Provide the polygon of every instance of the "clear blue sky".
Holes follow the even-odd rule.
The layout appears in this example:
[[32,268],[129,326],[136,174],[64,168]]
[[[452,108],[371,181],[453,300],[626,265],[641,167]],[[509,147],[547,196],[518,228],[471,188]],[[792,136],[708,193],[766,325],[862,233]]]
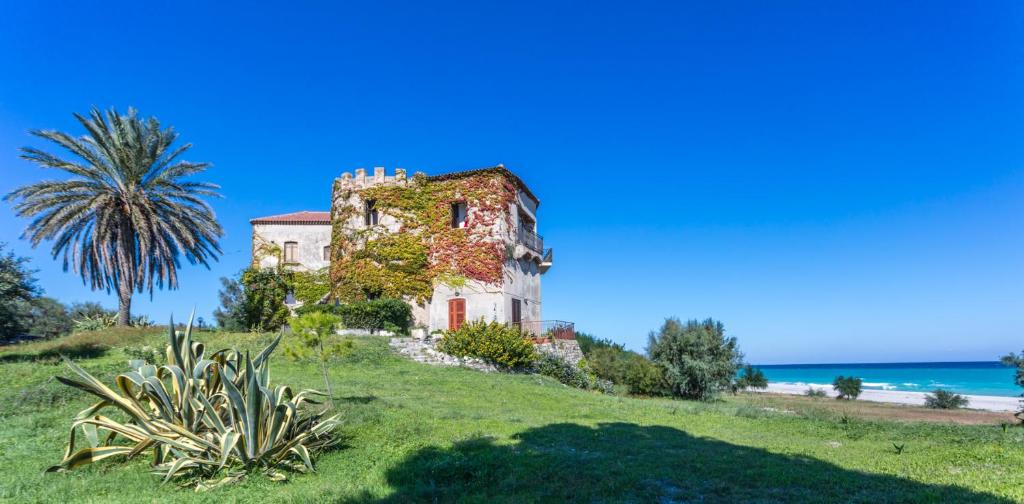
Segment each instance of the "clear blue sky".
[[[1024,346],[1024,83],[1024,6],[1018,2],[853,2],[549,3],[503,2],[498,6],[377,2],[216,6],[178,2],[135,2],[103,5],[10,1],[0,21],[0,193],[50,175],[17,158],[17,147],[38,144],[25,133],[32,127],[81,132],[70,115],[94,106],[133,106],[174,126],[195,146],[188,159],[214,162],[205,178],[221,184],[226,197],[214,204],[225,230],[224,257],[210,270],[185,266],[179,291],[138,296],[135,309],[161,321],[196,307],[206,318],[217,304],[218,277],[235,273],[249,261],[250,217],[306,209],[328,209],[332,178],[358,167],[387,166],[436,173],[506,163],[541,197],[540,230],[555,251],[555,265],[544,278],[544,318],[573,320],[579,328],[642,349],[648,332],[669,316],[721,319],[755,363],[957,360],[988,360]],[[95,299],[114,307],[115,296],[91,292],[47,255],[18,239],[24,224],[5,203],[0,210],[0,239],[31,258],[47,293],[65,301]]]

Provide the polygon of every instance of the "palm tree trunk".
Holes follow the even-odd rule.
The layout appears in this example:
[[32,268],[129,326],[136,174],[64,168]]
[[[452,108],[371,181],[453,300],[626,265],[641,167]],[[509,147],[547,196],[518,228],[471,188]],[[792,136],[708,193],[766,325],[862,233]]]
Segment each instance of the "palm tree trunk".
[[117,264],[119,269],[118,282],[118,298],[119,302],[118,313],[118,326],[129,326],[131,321],[131,299],[134,289],[135,269],[133,232],[127,220],[122,220],[119,229],[118,247],[116,252]]
[[131,316],[130,312],[131,308],[132,288],[129,280],[123,278],[119,280],[118,297],[119,302],[118,311],[118,326],[129,326],[131,321]]

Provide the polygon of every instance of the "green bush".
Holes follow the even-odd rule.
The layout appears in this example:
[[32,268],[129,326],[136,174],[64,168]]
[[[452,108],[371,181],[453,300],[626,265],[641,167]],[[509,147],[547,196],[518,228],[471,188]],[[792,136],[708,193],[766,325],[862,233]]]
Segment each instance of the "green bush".
[[149,345],[133,345],[122,348],[123,352],[129,357],[129,364],[133,361],[139,361],[144,364],[156,364],[162,360],[164,356],[160,350]]
[[577,332],[575,334],[576,340],[583,354],[588,356],[593,350],[602,349],[609,349],[621,351],[625,351],[624,345],[616,343],[609,339],[599,339],[594,336],[587,333]]
[[816,398],[820,398],[827,397],[827,393],[826,390],[819,388],[808,387],[804,394],[809,397]]
[[644,396],[665,396],[673,394],[671,388],[665,377],[665,369],[661,366],[638,354],[630,352],[624,367],[624,375],[622,383],[626,386],[630,394]]
[[110,315],[98,314],[96,315],[87,315],[73,321],[73,330],[76,332],[83,332],[96,331],[113,327],[117,324],[117,314]]
[[575,366],[559,356],[551,354],[543,354],[538,359],[535,365],[535,373],[551,377],[566,385],[585,390],[595,390],[610,394],[613,390],[613,385],[611,381],[599,378],[588,370],[586,361],[581,361],[581,365]]
[[459,357],[478,357],[501,367],[513,369],[522,369],[531,367],[537,359],[537,353],[531,341],[523,336],[519,329],[496,322],[487,323],[482,320],[464,323],[458,330],[444,332],[444,336],[436,347],[442,352]]
[[624,386],[630,395],[651,396],[662,396],[671,394],[664,377],[664,369],[640,354],[625,349],[624,345],[605,339],[599,339],[586,333],[576,333],[577,340],[585,356],[590,370],[599,378]]
[[658,332],[652,332],[649,337],[648,352],[651,359],[665,368],[665,377],[673,394],[687,399],[710,400],[730,388],[741,364],[742,357],[735,338],[725,336],[723,323],[709,319],[702,321],[691,320],[684,324],[677,318],[668,318]]
[[941,389],[936,389],[933,393],[925,396],[925,406],[929,408],[938,409],[958,409],[968,406],[969,400],[962,395]]
[[855,377],[845,377],[841,375],[834,380],[833,385],[838,394],[837,399],[850,400],[854,400],[861,394],[862,388],[862,379]]
[[297,309],[296,313],[300,315],[311,313],[329,313],[340,317],[342,325],[347,328],[374,331],[386,330],[400,334],[408,334],[412,321],[411,307],[402,300],[385,298],[376,300],[360,301],[342,305],[314,304],[305,305]]
[[755,368],[752,365],[748,364],[744,366],[742,374],[736,379],[736,388],[743,390],[752,388],[755,389],[766,389],[768,385],[768,381],[763,372],[759,369]]

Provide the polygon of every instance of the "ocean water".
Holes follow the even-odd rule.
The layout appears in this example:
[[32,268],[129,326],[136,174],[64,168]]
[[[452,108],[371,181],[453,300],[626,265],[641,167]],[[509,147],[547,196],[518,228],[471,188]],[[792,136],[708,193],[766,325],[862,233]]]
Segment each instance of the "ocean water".
[[936,362],[932,363],[825,364],[760,365],[756,367],[762,370],[770,382],[782,382],[812,385],[819,387],[830,387],[835,377],[840,375],[861,377],[864,389],[928,392],[940,388],[963,394],[1018,397],[1024,390],[1014,384],[1015,369],[1004,366],[998,362]]

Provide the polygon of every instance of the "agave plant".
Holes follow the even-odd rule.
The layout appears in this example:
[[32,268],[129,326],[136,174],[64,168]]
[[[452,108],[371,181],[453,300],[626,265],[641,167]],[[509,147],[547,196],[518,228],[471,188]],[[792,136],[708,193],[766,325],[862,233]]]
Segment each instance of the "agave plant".
[[[338,414],[325,419],[323,413],[310,413],[300,409],[304,403],[320,404],[312,398],[324,395],[314,390],[303,390],[294,395],[289,386],[270,388],[268,358],[280,340],[280,335],[254,358],[233,349],[220,350],[207,355],[204,344],[192,340],[192,319],[183,331],[174,331],[173,317],[168,329],[167,364],[159,367],[132,360],[133,371],[116,376],[116,390],[107,386],[70,360],[64,359],[77,378],[56,377],[63,383],[97,396],[100,400],[79,413],[72,423],[69,442],[62,462],[46,471],[64,471],[116,456],[133,457],[152,449],[154,472],[162,474],[165,482],[177,477],[204,489],[236,481],[252,470],[261,471],[276,480],[286,479],[285,470],[302,472],[313,471],[311,455],[338,442],[332,431],[341,423]],[[118,421],[100,413],[107,408],[117,408],[127,417],[127,421]],[[90,446],[75,450],[82,435]],[[216,478],[226,468],[226,476]]]

